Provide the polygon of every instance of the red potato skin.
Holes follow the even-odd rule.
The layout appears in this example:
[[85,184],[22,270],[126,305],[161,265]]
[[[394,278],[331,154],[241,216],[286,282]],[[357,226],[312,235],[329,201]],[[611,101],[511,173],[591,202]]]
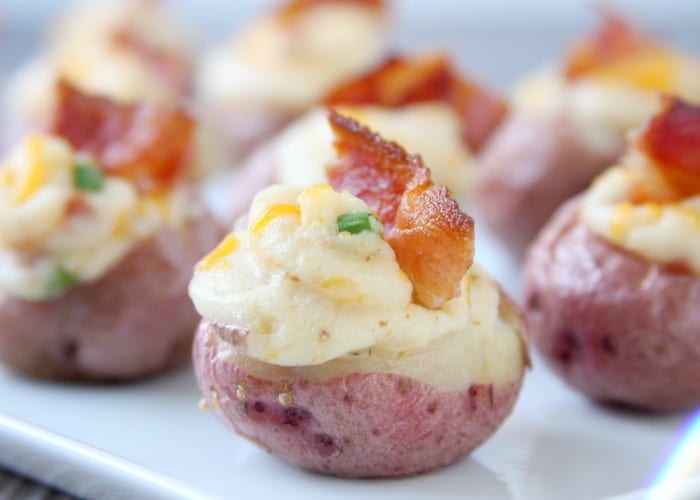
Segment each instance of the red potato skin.
[[649,262],[607,243],[578,220],[579,201],[575,199],[562,207],[540,234],[529,251],[525,266],[525,304],[529,338],[545,360],[568,384],[595,400],[615,403],[651,411],[674,411],[700,406],[700,278],[681,269]]
[[445,391],[411,378],[387,373],[359,373],[318,382],[304,380],[274,381],[251,376],[234,363],[217,357],[217,327],[203,320],[195,337],[193,356],[196,376],[206,402],[218,418],[230,429],[276,455],[307,470],[343,477],[387,477],[413,475],[449,465],[463,457],[493,434],[513,408],[523,377],[509,385],[475,384],[463,390]]
[[98,281],[78,286],[57,299],[35,302],[0,295],[0,361],[12,370],[25,375],[46,379],[120,381],[146,376],[185,365],[190,357],[192,336],[199,318],[188,297],[187,288],[193,267],[200,257],[216,245],[222,234],[212,217],[201,209],[196,209],[181,230],[167,226],[143,242]]
[[590,150],[576,138],[567,117],[562,111],[546,117],[535,117],[513,113],[494,135],[476,161],[477,181],[475,200],[479,215],[516,258],[522,257],[527,246],[556,209],[564,202],[587,187],[591,181],[620,155],[623,149],[622,137],[619,146],[604,154]]

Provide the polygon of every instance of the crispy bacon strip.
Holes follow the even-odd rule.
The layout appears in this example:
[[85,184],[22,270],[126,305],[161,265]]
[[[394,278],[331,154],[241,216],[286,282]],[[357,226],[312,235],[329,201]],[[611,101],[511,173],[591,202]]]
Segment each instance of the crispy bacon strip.
[[385,9],[386,0],[288,0],[285,4],[280,7],[276,13],[278,19],[283,23],[289,23],[294,21],[296,17],[305,13],[319,5],[330,4],[351,3],[381,10]]
[[686,103],[676,98],[666,97],[663,109],[650,120],[645,130],[639,138],[639,145],[646,153],[652,157],[661,168],[666,179],[681,196],[692,196],[700,193],[700,107]]
[[610,9],[599,8],[599,26],[597,31],[592,35],[581,40],[572,47],[565,62],[564,73],[568,79],[574,79],[583,76],[600,67],[654,46],[654,42],[647,36]]
[[51,128],[52,132],[65,138],[77,150],[91,154],[105,172],[129,178],[142,193],[151,192],[171,185],[191,163],[194,145],[195,125],[191,117],[181,110],[167,109],[151,103],[121,104],[102,97],[87,95],[65,81],[60,81],[57,85],[58,102]]
[[409,155],[397,144],[383,139],[355,121],[330,110],[329,119],[335,135],[335,145],[339,158],[337,163],[328,169],[330,184],[337,190],[346,190],[364,200],[373,211],[378,214],[385,228],[385,237],[395,252],[399,265],[414,285],[414,301],[430,308],[437,308],[445,301],[459,295],[461,280],[472,264],[474,253],[474,224],[472,218],[460,211],[458,203],[452,199],[446,187],[433,184],[429,171],[418,156]]
[[357,79],[341,85],[329,93],[323,101],[328,105],[357,104],[374,104],[389,107],[400,107],[415,103],[433,101],[443,101],[452,106],[461,118],[462,132],[463,139],[473,151],[478,151],[506,115],[507,107],[501,99],[477,84],[459,76],[454,70],[445,56],[438,54],[412,59],[395,56],[390,57],[378,67]]

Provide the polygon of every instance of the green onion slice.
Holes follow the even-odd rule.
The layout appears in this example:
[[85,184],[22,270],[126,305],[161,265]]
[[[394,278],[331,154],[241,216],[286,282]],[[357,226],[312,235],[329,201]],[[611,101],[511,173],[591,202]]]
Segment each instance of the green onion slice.
[[374,215],[368,212],[357,212],[353,213],[340,214],[337,218],[337,226],[339,232],[347,232],[351,234],[358,234],[364,231],[369,231],[377,233],[382,232],[382,226],[381,225]]
[[71,272],[61,267],[58,267],[48,281],[46,285],[46,292],[49,297],[55,297],[61,295],[74,286],[77,282],[77,276]]
[[98,191],[103,187],[104,177],[99,167],[86,162],[79,161],[74,165],[73,176],[74,185],[79,191],[94,192]]

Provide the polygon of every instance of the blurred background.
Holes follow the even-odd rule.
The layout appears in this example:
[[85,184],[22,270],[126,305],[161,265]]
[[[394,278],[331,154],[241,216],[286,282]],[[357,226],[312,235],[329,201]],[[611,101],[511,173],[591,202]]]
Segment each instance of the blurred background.
[[[446,48],[454,54],[463,69],[479,79],[505,90],[513,79],[534,66],[557,57],[562,47],[574,34],[584,32],[595,23],[594,8],[595,3],[612,5],[647,30],[663,40],[690,52],[700,54],[700,3],[696,0],[611,0],[607,2],[578,0],[492,0],[487,2],[472,0],[394,0],[391,38],[395,47],[402,49]],[[0,0],[0,72],[5,73],[39,50],[43,34],[51,19],[70,3],[63,0]],[[251,16],[279,2],[274,0],[162,0],[182,19],[188,22],[191,35],[199,47],[228,36]]]

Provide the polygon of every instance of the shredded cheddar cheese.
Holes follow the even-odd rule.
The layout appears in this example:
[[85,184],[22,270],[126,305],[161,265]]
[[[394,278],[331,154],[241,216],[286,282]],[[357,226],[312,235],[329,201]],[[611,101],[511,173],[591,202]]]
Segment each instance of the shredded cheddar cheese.
[[630,215],[631,215],[633,207],[631,203],[622,203],[613,213],[610,223],[610,230],[614,238],[619,239],[623,237],[627,230]]
[[637,56],[623,59],[602,67],[593,72],[592,76],[603,81],[624,82],[649,90],[668,92],[673,91],[677,77],[678,67],[678,60],[665,50],[656,50],[637,55]]
[[341,287],[354,286],[354,282],[352,280],[345,278],[333,278],[322,281],[320,284],[322,289],[328,289],[332,288]]
[[270,207],[253,225],[250,231],[254,234],[258,233],[273,220],[278,217],[285,215],[291,215],[300,216],[300,210],[297,205],[287,204],[278,204]]
[[198,270],[206,271],[212,269],[216,266],[226,257],[236,251],[239,245],[239,242],[235,234],[230,234],[212,251],[199,262],[197,266]]
[[29,138],[28,145],[31,161],[31,165],[21,182],[16,189],[14,199],[16,203],[22,203],[28,199],[45,181],[47,176],[47,169],[43,153],[44,146],[42,136],[35,135]]
[[127,211],[122,211],[117,217],[114,225],[112,234],[118,238],[123,238],[129,234],[130,224],[129,226],[130,213]]
[[344,304],[355,302],[360,302],[365,299],[366,294],[359,291],[357,283],[351,279],[347,278],[337,277],[324,280],[320,282],[321,288],[329,293],[337,303]]

